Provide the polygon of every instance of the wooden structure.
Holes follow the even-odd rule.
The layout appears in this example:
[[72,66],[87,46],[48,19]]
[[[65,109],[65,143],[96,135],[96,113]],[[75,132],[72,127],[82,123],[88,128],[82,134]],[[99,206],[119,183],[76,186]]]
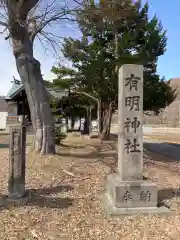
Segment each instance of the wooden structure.
[[0,96],[0,130],[5,130],[6,128],[6,118],[8,114],[8,109],[7,111],[8,106],[6,100],[5,102],[5,98],[2,96]]
[[[30,126],[31,124],[31,118],[29,106],[27,99],[26,93],[24,88],[24,84],[20,81],[14,78],[13,85],[12,87],[5,98],[6,101],[8,105],[8,114],[6,122],[7,131],[8,130],[10,125],[19,123],[19,117],[21,116],[25,116],[29,123]],[[66,91],[57,89],[58,90],[50,89],[52,88],[47,88],[48,93],[52,96],[59,99],[68,94]]]
[[29,122],[31,122],[30,112],[26,94],[24,89],[24,85],[18,80],[14,79],[12,88],[10,90],[5,98],[8,104],[8,114],[6,124],[8,128],[9,125],[16,124],[19,122],[19,116],[26,115],[28,119]]

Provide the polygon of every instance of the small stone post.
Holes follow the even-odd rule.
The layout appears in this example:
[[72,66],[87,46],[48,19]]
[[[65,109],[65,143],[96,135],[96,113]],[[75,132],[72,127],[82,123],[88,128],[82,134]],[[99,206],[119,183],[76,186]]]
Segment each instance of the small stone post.
[[17,125],[14,125],[10,127],[10,136],[9,157],[9,180],[8,184],[9,198],[16,199],[18,199],[24,197],[25,193],[25,173],[26,145],[26,128],[24,120],[23,122]]
[[158,202],[157,197],[157,185],[151,182],[152,181],[143,180],[143,66],[139,65],[123,65],[119,71],[119,89],[118,112],[118,169],[117,174],[114,174],[107,176],[107,182],[105,198],[105,208],[108,214],[112,215],[142,213],[157,213],[169,211],[164,207],[160,208],[156,207]]

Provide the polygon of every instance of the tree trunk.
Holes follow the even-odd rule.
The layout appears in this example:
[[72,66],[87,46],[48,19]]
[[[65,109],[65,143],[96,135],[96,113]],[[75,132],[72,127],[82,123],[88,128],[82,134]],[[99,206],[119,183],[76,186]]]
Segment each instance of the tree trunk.
[[90,114],[88,106],[86,109],[86,113],[85,117],[84,126],[83,134],[85,134],[89,135],[90,131]]
[[18,71],[22,81],[23,81],[28,100],[31,113],[33,126],[35,130],[35,151],[44,154],[55,154],[55,140],[54,123],[53,118],[51,112],[49,101],[46,89],[45,89],[40,69],[40,63],[36,60],[28,55],[22,54],[16,58],[16,62]]
[[44,154],[55,154],[55,140],[54,123],[51,111],[48,96],[44,84],[41,73],[40,67],[40,63],[34,58],[33,53],[33,38],[30,38],[30,35],[28,31],[27,18],[28,14],[33,7],[38,3],[38,0],[29,1],[3,1],[6,5],[7,9],[8,23],[8,27],[14,55],[16,62],[17,69],[21,79],[24,84],[27,97],[31,114],[31,117],[36,136],[35,137],[35,150]]
[[110,129],[112,117],[113,111],[113,107],[111,102],[108,106],[109,107],[106,107],[103,119],[104,120],[103,123],[103,129],[101,134],[100,137],[101,140],[108,140],[110,136]]
[[92,109],[90,105],[89,110],[89,136],[92,132]]
[[97,112],[98,122],[98,135],[101,136],[102,130],[102,124],[103,126],[102,121],[102,103],[101,96],[98,100]]
[[67,116],[66,117],[66,123],[67,133],[69,129],[69,125],[68,120],[69,120]]
[[73,116],[71,116],[71,130],[74,130],[75,120]]
[[79,119],[79,131],[81,131],[81,116]]

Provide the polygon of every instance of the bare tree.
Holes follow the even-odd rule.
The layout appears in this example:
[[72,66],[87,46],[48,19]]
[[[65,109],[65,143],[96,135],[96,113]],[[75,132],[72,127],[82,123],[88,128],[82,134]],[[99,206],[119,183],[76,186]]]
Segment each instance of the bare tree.
[[[55,154],[54,124],[47,93],[45,89],[41,71],[40,62],[34,58],[33,48],[33,44],[36,37],[42,36],[44,41],[48,41],[55,50],[56,46],[55,35],[51,32],[45,31],[53,24],[62,23],[62,20],[72,20],[72,11],[75,10],[71,0],[71,8],[67,2],[59,0],[1,0],[0,7],[0,25],[4,27],[3,32],[7,31],[6,39],[10,39],[16,63],[17,69],[21,79],[24,84],[30,108],[32,123],[36,133],[35,136],[35,151],[40,152],[43,154]],[[78,2],[75,1],[77,7]]]

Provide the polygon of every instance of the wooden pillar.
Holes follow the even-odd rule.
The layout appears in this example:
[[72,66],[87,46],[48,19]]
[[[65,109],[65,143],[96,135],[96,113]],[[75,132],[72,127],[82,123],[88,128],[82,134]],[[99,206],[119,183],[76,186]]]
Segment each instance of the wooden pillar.
[[9,159],[9,176],[8,187],[9,197],[15,199],[21,198],[24,197],[25,193],[25,167],[26,155],[25,151],[26,147],[26,127],[24,121],[18,125],[14,125],[10,127],[10,138]]

